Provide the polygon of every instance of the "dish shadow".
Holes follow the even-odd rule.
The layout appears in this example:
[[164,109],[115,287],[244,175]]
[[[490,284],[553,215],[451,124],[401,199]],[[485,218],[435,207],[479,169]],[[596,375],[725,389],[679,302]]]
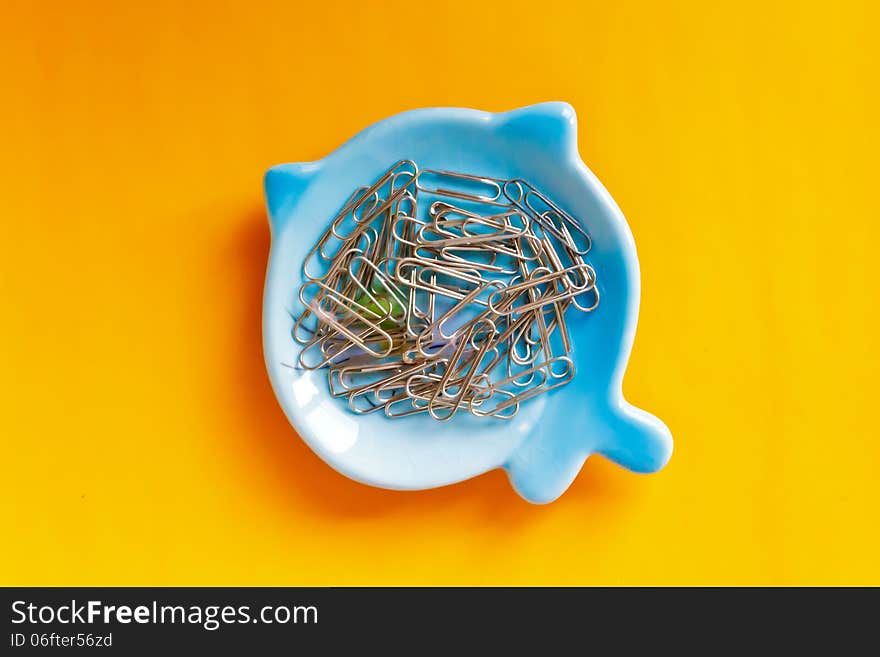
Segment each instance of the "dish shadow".
[[[263,288],[270,247],[270,235],[265,210],[254,208],[246,212],[233,235],[226,266],[234,269],[228,273],[239,278],[244,296],[234,306],[241,309],[239,343],[243,348],[235,350],[231,380],[239,391],[240,407],[236,411],[244,415],[242,425],[254,428],[244,438],[247,442],[241,449],[251,451],[264,483],[278,496],[282,507],[305,507],[343,520],[403,514],[422,518],[427,509],[442,507],[462,507],[462,511],[508,525],[545,515],[550,509],[529,504],[513,491],[504,472],[496,470],[458,484],[422,491],[394,491],[367,486],[344,477],[322,461],[297,435],[275,398],[263,361],[261,323]],[[628,490],[607,466],[590,459],[568,492],[551,506],[607,504],[609,499],[621,502]]]

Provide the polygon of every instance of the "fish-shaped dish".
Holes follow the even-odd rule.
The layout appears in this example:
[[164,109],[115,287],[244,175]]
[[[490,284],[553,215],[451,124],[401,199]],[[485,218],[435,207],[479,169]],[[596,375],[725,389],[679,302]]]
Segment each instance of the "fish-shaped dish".
[[[567,489],[589,456],[597,453],[637,473],[662,469],[673,451],[670,432],[660,420],[624,401],[621,385],[636,329],[639,299],[639,268],[633,238],[620,209],[578,156],[575,112],[567,103],[550,102],[496,114],[456,107],[413,110],[371,125],[321,161],[278,165],[266,172],[265,186],[272,238],[263,305],[264,356],[275,394],[292,425],[307,444],[334,469],[362,483],[407,491],[451,484],[503,467],[517,492],[532,503],[552,502]],[[326,267],[317,274],[313,263],[322,259]],[[455,314],[468,318],[450,329]]]

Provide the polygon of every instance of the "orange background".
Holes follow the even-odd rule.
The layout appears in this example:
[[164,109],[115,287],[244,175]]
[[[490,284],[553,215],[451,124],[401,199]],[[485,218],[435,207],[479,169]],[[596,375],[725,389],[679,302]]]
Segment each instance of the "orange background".
[[[880,445],[876,422],[878,190],[878,10],[873,2],[392,2],[6,2],[0,22],[2,260],[0,264],[0,434],[3,442],[1,584],[880,584]],[[269,241],[260,178],[270,164],[319,158],[363,127],[392,113],[421,106],[452,105],[499,111],[550,99],[568,100],[579,113],[581,154],[621,205],[635,234],[642,266],[643,308],[625,390],[631,401],[666,420],[677,442],[668,469],[655,476],[636,476],[592,458],[569,492],[553,505],[534,508],[516,497],[500,471],[449,488],[413,494],[370,489],[333,473],[297,439],[272,396],[260,353],[260,306]]]

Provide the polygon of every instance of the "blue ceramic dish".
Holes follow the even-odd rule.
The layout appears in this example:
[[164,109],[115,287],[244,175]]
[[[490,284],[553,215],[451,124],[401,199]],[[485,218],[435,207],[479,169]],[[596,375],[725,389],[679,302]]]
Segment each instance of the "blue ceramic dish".
[[[421,109],[394,116],[367,128],[321,161],[279,165],[266,172],[265,184],[272,236],[263,307],[264,356],[274,391],[289,420],[308,445],[337,471],[366,484],[395,489],[424,489],[461,481],[495,468],[504,468],[517,492],[531,502],[552,502],[568,488],[589,455],[600,454],[636,472],[653,472],[664,466],[672,452],[672,436],[661,421],[624,401],[620,387],[634,337],[639,303],[639,269],[633,237],[621,212],[604,187],[581,161],[577,149],[575,113],[569,104],[553,102],[497,114],[458,108]],[[390,420],[382,414],[354,415],[343,401],[330,396],[325,372],[293,369],[300,346],[291,339],[292,317],[303,311],[297,296],[303,258],[352,190],[383,173],[393,162],[411,158],[422,168],[447,169],[503,178],[521,177],[535,184],[581,222],[594,241],[587,260],[595,267],[602,303],[592,314],[570,313],[567,320],[573,341],[576,375],[570,384],[524,403],[514,420],[506,421],[461,415],[443,424],[424,414]]]

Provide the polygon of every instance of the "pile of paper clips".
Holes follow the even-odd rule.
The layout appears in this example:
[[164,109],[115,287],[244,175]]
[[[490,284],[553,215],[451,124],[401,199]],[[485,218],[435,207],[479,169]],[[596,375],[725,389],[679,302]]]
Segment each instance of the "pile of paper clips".
[[363,414],[382,410],[391,419],[426,412],[438,420],[448,420],[463,409],[478,417],[509,419],[517,414],[520,403],[568,383],[575,375],[565,311],[591,312],[599,305],[595,271],[584,259],[592,244],[589,236],[573,217],[524,180],[491,178],[449,171],[420,170],[412,160],[397,162],[368,187],[356,189],[302,263],[303,283],[299,295],[305,309],[295,321],[291,335],[302,346],[297,366],[306,369],[328,368],[331,394],[347,398],[352,411]]

